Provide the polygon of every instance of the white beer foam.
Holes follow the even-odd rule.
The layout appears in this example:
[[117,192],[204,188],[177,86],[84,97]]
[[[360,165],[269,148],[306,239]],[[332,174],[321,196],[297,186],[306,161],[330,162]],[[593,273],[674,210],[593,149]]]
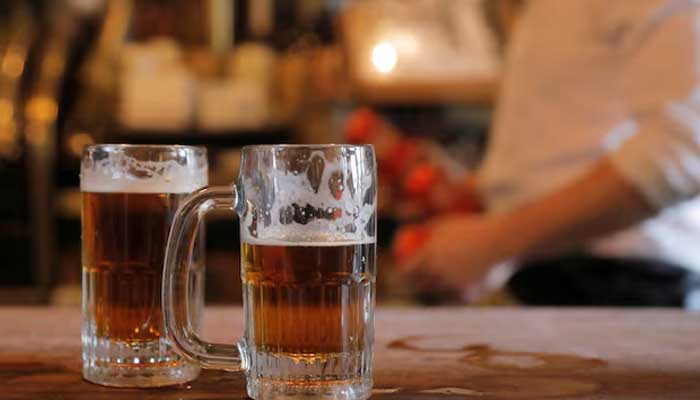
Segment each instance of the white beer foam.
[[207,185],[208,181],[208,173],[206,163],[199,167],[188,165],[183,166],[173,160],[163,161],[140,161],[119,153],[112,153],[107,158],[95,162],[85,163],[81,166],[80,181],[80,191],[106,193],[114,192],[131,193],[190,193]]
[[[306,171],[297,174],[283,169],[272,169],[266,172],[265,186],[274,193],[274,200],[270,202],[252,179],[244,179],[244,192],[247,200],[259,209],[269,202],[269,210],[261,212],[269,213],[271,224],[267,227],[259,215],[254,235],[250,230],[253,226],[253,214],[250,209],[241,218],[241,238],[245,243],[264,244],[277,243],[285,245],[294,245],[311,246],[320,243],[331,243],[326,245],[336,246],[344,243],[351,244],[374,243],[376,234],[368,235],[365,228],[375,214],[376,194],[369,205],[364,203],[364,196],[373,180],[373,170],[362,165],[360,154],[354,155],[348,159],[342,158],[332,161],[327,159],[321,150],[310,153],[309,160],[317,156],[325,160],[317,191],[312,190]],[[282,208],[287,208],[293,204],[304,207],[308,204],[315,208],[327,209],[340,208],[341,216],[336,219],[316,219],[304,224],[292,223],[285,225],[280,222],[280,213]],[[342,193],[340,199],[335,198],[328,184],[332,174],[341,172],[344,178]],[[346,180],[349,174],[354,177],[355,194],[348,188]],[[353,229],[345,230],[350,225]]]
[[366,237],[360,240],[344,240],[336,238],[329,238],[326,240],[321,240],[317,237],[309,240],[298,240],[286,239],[282,240],[270,239],[256,239],[248,235],[243,241],[244,243],[253,245],[272,246],[303,247],[334,247],[358,245],[371,244],[376,244],[376,237]]

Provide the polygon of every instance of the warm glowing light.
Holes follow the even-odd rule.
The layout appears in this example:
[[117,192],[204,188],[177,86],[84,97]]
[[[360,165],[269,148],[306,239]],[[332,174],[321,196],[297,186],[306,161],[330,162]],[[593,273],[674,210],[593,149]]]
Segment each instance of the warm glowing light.
[[52,123],[56,118],[58,110],[57,104],[52,98],[45,96],[38,96],[30,99],[26,104],[25,109],[26,116],[30,119],[34,121],[48,123]]
[[372,63],[377,70],[382,73],[388,73],[395,69],[398,59],[397,50],[391,43],[383,42],[375,45],[372,50]]
[[69,136],[67,143],[68,151],[73,155],[79,157],[82,153],[84,147],[95,143],[92,137],[89,133],[85,132],[78,131]]
[[22,73],[24,68],[24,61],[20,54],[13,52],[8,52],[5,56],[0,66],[0,70],[9,77],[15,79],[19,77]]
[[0,123],[4,123],[8,121],[14,120],[14,108],[13,103],[9,100],[4,98],[0,98]]

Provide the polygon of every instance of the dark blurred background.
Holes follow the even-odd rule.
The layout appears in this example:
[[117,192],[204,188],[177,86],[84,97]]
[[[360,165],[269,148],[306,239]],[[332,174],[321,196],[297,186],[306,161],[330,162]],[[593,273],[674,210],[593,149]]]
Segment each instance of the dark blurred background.
[[[503,51],[522,3],[510,0],[411,1],[275,0],[3,0],[0,4],[0,250],[0,303],[80,304],[80,224],[79,161],[83,147],[93,143],[169,143],[205,145],[210,153],[210,184],[230,183],[237,176],[240,147],[248,144],[287,143],[370,142],[377,147],[380,181],[379,301],[406,303],[439,301],[440,295],[419,295],[395,278],[392,251],[387,251],[395,229],[404,223],[424,220],[451,201],[444,188],[479,163],[486,144]],[[207,226],[207,297],[209,302],[240,302],[237,224],[232,216],[213,216]],[[467,200],[460,202],[462,212],[479,208]]]

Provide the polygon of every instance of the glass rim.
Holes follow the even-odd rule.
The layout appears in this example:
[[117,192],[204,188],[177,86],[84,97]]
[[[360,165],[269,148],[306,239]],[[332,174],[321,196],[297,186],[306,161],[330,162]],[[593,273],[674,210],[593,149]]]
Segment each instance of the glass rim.
[[195,155],[206,155],[207,151],[206,147],[198,145],[165,144],[138,144],[116,143],[105,143],[101,144],[94,144],[83,147],[83,156],[95,150],[108,150],[106,151],[115,150],[154,150],[164,152],[171,150],[187,150],[195,152]]
[[259,149],[266,150],[280,148],[284,148],[301,149],[305,148],[313,150],[316,149],[320,150],[327,149],[357,148],[363,148],[373,150],[374,146],[371,144],[343,144],[332,143],[328,144],[268,144],[248,145],[242,146],[241,151],[246,151]]

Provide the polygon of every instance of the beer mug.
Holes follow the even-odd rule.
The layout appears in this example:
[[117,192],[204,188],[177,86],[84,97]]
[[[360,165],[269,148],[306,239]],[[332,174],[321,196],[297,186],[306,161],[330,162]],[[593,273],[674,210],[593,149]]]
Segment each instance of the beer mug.
[[[163,280],[164,319],[168,338],[181,354],[207,368],[246,371],[248,395],[255,399],[289,398],[365,399],[371,395],[374,329],[376,221],[376,180],[374,152],[372,146],[328,145],[245,146],[242,150],[241,171],[238,180],[232,186],[204,188],[188,198],[175,216],[167,247]],[[187,293],[192,245],[201,219],[206,212],[217,209],[234,211],[240,217],[242,295],[244,315],[244,331],[242,339],[235,345],[204,342],[197,334],[187,312]]]
[[[82,216],[83,312],[82,337],[84,378],[91,382],[111,386],[128,386],[145,387],[171,385],[195,379],[199,372],[199,366],[181,357],[172,350],[164,334],[161,306],[161,284],[166,241],[175,212],[186,196],[195,190],[208,185],[206,149],[182,146],[97,145],[85,148],[81,165]],[[194,244],[189,288],[189,319],[193,329],[198,328],[203,302],[202,240]]]

